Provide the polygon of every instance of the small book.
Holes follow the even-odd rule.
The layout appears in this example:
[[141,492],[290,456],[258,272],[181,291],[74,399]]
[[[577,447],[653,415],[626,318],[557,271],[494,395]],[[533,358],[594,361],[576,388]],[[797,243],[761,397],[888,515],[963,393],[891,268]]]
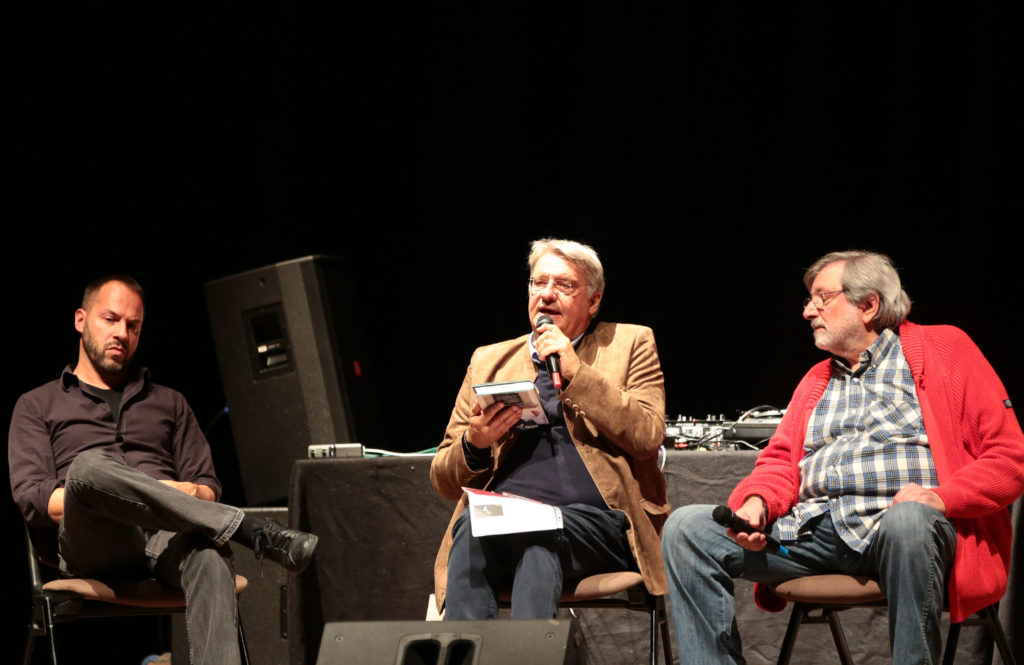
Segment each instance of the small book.
[[532,380],[520,380],[516,381],[479,384],[473,386],[474,391],[481,409],[485,409],[492,404],[497,401],[510,405],[516,405],[522,408],[521,420],[513,427],[517,429],[529,429],[549,424],[548,418],[544,412],[538,389]]

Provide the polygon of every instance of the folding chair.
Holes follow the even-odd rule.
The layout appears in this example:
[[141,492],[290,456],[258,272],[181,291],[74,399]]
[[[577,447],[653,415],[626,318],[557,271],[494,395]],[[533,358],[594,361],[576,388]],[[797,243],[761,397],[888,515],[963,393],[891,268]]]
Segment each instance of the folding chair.
[[[856,607],[886,607],[886,598],[877,581],[869,578],[834,574],[809,576],[792,579],[771,588],[777,595],[794,604],[778,660],[779,665],[788,665],[795,644],[799,628],[801,624],[825,623],[829,625],[842,665],[854,665],[839,618],[839,612]],[[981,610],[961,624],[951,623],[944,651],[943,665],[953,665],[961,626],[979,625],[986,628],[1005,665],[1015,665],[1015,661],[999,619],[997,604]]]
[[[672,665],[672,652],[664,597],[652,595],[646,588],[640,573],[625,571],[592,575],[582,579],[571,589],[564,589],[559,602],[559,608],[571,609],[584,608],[621,609],[646,612],[649,616],[650,665],[657,665],[659,637],[662,645],[666,665]],[[506,591],[499,596],[499,606],[505,608],[510,606],[510,594]]]
[[[90,578],[67,578],[44,574],[43,566],[55,571],[53,558],[41,557],[37,552],[30,528],[25,524],[25,537],[31,588],[32,611],[22,665],[30,665],[36,639],[45,635],[48,639],[53,665],[59,665],[55,629],[57,624],[83,619],[159,615],[168,615],[185,611],[185,599],[182,590],[167,587],[153,578],[109,583]],[[238,637],[243,664],[248,665],[249,659],[240,618],[238,622]],[[236,595],[248,585],[245,577],[236,574]]]

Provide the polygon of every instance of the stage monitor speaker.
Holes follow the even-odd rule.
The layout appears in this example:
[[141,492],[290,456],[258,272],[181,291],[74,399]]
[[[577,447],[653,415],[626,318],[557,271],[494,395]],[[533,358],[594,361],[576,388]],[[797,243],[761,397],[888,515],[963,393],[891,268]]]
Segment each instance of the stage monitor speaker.
[[585,665],[587,648],[575,618],[544,620],[417,621],[352,622],[330,622],[325,625],[316,665]]
[[309,445],[372,442],[380,435],[376,388],[371,364],[366,355],[363,326],[346,262],[338,258],[318,255],[294,259],[205,283],[205,293],[246,503],[250,505],[276,505],[286,500],[292,462],[308,456]]

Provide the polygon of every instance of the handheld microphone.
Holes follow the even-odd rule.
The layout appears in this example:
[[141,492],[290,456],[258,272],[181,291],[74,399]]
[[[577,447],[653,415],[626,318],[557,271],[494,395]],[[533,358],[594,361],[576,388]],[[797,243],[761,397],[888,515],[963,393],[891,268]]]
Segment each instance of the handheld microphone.
[[764,534],[767,539],[767,544],[766,549],[772,552],[778,552],[784,555],[788,555],[788,550],[778,541],[769,535],[760,530],[755,528],[746,521],[738,516],[728,506],[722,505],[715,507],[712,513],[713,519],[721,525],[731,529],[735,532],[741,532],[749,534],[760,533]]
[[[562,386],[560,372],[560,357],[556,354],[550,354],[545,359],[547,369],[552,379],[553,384],[556,390],[560,390]],[[535,324],[536,329],[545,324],[553,325],[555,321],[549,316],[543,314],[537,317]]]

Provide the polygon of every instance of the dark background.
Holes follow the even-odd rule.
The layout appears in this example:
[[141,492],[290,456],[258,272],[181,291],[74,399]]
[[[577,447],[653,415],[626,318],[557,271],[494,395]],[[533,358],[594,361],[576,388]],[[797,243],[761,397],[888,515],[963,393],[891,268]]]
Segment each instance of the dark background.
[[[601,318],[650,324],[658,338],[671,416],[735,415],[759,404],[783,407],[800,376],[820,355],[800,314],[803,268],[833,249],[866,248],[892,255],[914,302],[913,321],[958,324],[978,342],[1016,400],[1024,399],[1024,376],[1018,358],[1020,312],[1018,54],[1009,4],[984,2],[947,8],[919,1],[850,6],[810,2],[778,6],[640,1],[540,3],[161,3],[154,5],[34,3],[16,10],[7,28],[9,55],[4,151],[8,165],[3,262],[6,287],[4,408],[9,411],[20,393],[53,378],[77,356],[72,314],[90,277],[116,269],[138,277],[149,298],[140,357],[158,381],[184,392],[209,432],[228,501],[244,502],[236,484],[229,424],[217,419],[225,402],[203,292],[206,281],[302,256],[322,254],[348,259],[359,298],[346,325],[362,328],[392,426],[388,438],[363,444],[398,452],[437,445],[473,347],[525,333],[528,241],[551,234],[591,243],[604,260],[608,282]],[[8,511],[12,578],[20,565],[18,517]]]

